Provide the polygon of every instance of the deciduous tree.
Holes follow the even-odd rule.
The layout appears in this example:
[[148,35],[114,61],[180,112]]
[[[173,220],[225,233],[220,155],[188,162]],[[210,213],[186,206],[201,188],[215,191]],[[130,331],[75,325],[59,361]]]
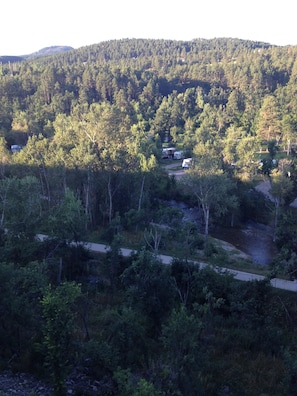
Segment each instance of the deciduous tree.
[[281,206],[285,203],[285,199],[289,196],[293,188],[293,183],[289,176],[290,174],[290,162],[286,161],[287,160],[283,160],[279,162],[278,168],[272,171],[270,177],[271,185],[270,192],[273,197],[274,201],[275,208],[274,225],[274,231],[273,240],[276,241],[276,234],[278,225],[279,211]]
[[196,197],[198,206],[202,208],[204,223],[204,232],[206,243],[208,239],[210,218],[211,213],[219,215],[225,214],[229,208],[236,206],[236,201],[235,197],[232,193],[233,184],[230,178],[223,171],[219,166],[219,161],[217,157],[213,157],[208,146],[201,145],[195,149],[197,154],[195,157],[193,166],[186,173],[182,179],[182,182],[187,189]]
[[75,303],[80,295],[80,286],[73,283],[64,283],[55,288],[49,287],[41,301],[43,314],[43,329],[44,337],[42,345],[45,353],[45,361],[49,374],[52,379],[56,396],[61,396],[66,394],[65,387],[65,381],[69,365],[69,360],[73,352],[71,345],[73,340],[75,312]]

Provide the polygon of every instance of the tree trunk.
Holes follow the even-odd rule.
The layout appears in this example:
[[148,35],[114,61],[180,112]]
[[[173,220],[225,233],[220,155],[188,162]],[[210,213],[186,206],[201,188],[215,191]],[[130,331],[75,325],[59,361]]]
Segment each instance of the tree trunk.
[[[85,229],[87,232],[88,228],[88,220],[87,220],[89,215],[89,211],[90,197],[90,171],[88,168],[87,175],[87,184],[85,188],[85,212],[86,216]],[[91,218],[90,219],[91,221]]]
[[205,225],[204,228],[205,243],[206,245],[208,241],[209,225],[209,206],[206,204],[202,204],[202,206],[204,218]]
[[143,194],[144,189],[145,177],[144,175],[143,177],[141,187],[141,188],[138,204],[138,213],[141,209],[141,206]]
[[206,208],[205,224],[205,237],[206,241],[208,239],[209,227],[209,207]]
[[230,225],[233,229],[234,226],[234,220],[235,216],[234,211],[232,211]]
[[287,141],[287,156],[289,156],[291,152],[291,142],[289,138]]
[[111,178],[109,174],[108,183],[108,188],[109,204],[109,224],[111,224],[112,216],[113,204],[112,197],[113,199],[112,195],[111,180]]
[[274,225],[273,238],[273,242],[277,241],[276,240],[276,235],[278,223],[279,209],[280,204],[280,200],[279,198],[275,198],[275,212]]
[[58,271],[57,282],[59,286],[61,283],[62,274],[63,260],[61,256],[59,259],[59,266]]

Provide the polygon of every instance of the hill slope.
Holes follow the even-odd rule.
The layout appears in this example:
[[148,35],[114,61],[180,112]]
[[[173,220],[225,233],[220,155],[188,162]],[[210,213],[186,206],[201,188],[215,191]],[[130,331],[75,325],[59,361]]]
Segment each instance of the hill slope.
[[10,55],[8,56],[0,56],[0,62],[4,64],[23,61],[25,59],[31,59],[38,58],[51,55],[55,55],[55,54],[73,50],[73,48],[69,46],[50,46],[52,47],[47,47],[43,48],[38,51],[31,54],[19,56]]

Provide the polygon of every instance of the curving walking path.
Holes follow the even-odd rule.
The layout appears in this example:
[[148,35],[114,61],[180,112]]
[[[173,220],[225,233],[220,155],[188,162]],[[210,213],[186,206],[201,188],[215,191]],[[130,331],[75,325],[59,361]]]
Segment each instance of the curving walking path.
[[[256,280],[260,281],[265,279],[265,276],[231,269],[218,267],[219,271],[225,271],[233,275],[235,279],[242,281],[252,281]],[[273,278],[270,282],[272,286],[276,288],[294,292],[297,292],[297,281],[290,281],[277,278]],[[95,252],[101,253],[105,253],[111,248],[107,245],[87,242],[85,245],[88,250]],[[159,255],[158,257],[163,264],[171,264],[173,257],[165,255]],[[121,253],[124,257],[128,257],[135,251],[131,249],[121,248]],[[207,266],[208,264],[200,262],[194,262],[202,268]]]
[[[264,280],[265,276],[227,268],[217,267],[218,270],[232,274],[236,280],[245,281],[251,281],[258,280],[256,281]],[[269,281],[273,287],[293,292],[297,292],[297,280],[293,281],[290,281],[277,278],[274,278]],[[106,253],[110,250],[110,245],[88,242],[81,242],[87,249],[93,252],[100,253]],[[165,255],[159,255],[158,257],[163,264],[171,264],[173,257]],[[120,249],[121,254],[125,257],[129,257],[136,250],[125,248]],[[42,234],[38,234],[37,237],[41,242],[48,237]],[[208,264],[201,262],[194,262],[202,268],[206,267]],[[76,245],[75,243],[72,244]]]

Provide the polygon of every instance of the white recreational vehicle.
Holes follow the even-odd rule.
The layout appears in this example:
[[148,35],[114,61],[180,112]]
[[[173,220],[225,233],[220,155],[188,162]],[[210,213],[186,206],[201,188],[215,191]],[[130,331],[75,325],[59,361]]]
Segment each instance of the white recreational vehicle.
[[184,159],[182,163],[182,167],[183,169],[187,169],[190,168],[190,167],[192,163],[192,158],[188,158]]
[[175,151],[174,154],[173,159],[179,160],[183,159],[183,151]]
[[175,148],[173,147],[169,147],[171,148],[163,148],[162,151],[162,159],[166,159],[167,158],[173,159],[174,158]]

